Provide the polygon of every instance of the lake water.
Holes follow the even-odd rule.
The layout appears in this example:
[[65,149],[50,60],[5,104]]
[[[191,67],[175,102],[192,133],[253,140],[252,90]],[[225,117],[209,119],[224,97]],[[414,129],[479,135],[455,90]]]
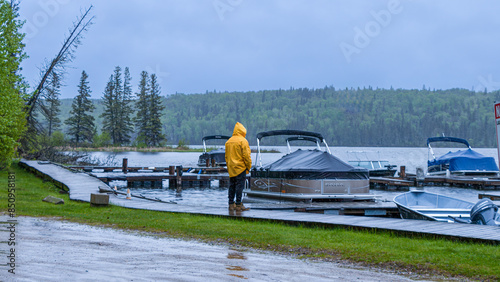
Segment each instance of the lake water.
[[[362,159],[376,159],[389,161],[391,164],[396,165],[399,171],[400,166],[405,166],[408,173],[415,173],[417,167],[422,167],[425,171],[428,158],[428,149],[420,147],[331,147],[332,154],[344,161]],[[106,152],[90,152],[91,157],[100,160],[108,165],[121,166],[123,158],[128,158],[128,166],[159,167],[164,167],[181,165],[184,167],[197,167],[198,156],[202,153],[194,152],[122,152],[118,153]],[[270,146],[261,148],[267,150],[276,150],[280,153],[262,153],[262,164],[266,164],[277,160],[287,153],[287,147],[283,146]],[[474,148],[474,150],[486,156],[493,157],[498,162],[498,154],[496,148]],[[457,148],[434,148],[435,155],[439,156]],[[252,163],[256,164],[256,153],[252,153]],[[303,149],[310,149],[314,147],[295,147]]]
[[[428,148],[394,147],[332,147],[331,150],[333,155],[346,162],[350,160],[378,159],[388,161],[399,168],[405,165],[407,173],[415,173],[417,168],[422,168],[425,172],[428,155]],[[99,160],[109,166],[121,166],[123,157],[128,159],[128,166],[153,167],[166,167],[171,166],[196,167],[200,152],[156,152],[152,153],[134,152],[122,152],[118,153],[104,152],[90,152],[91,158]],[[185,188],[180,194],[174,189],[168,189],[168,181],[163,181],[163,188],[134,188],[130,190],[134,194],[139,194],[149,197],[154,197],[168,201],[175,201],[180,204],[210,206],[219,206],[227,204],[227,187],[219,187],[218,181],[213,180],[209,188]],[[480,191],[472,189],[441,187],[431,187],[424,187],[426,191],[443,194],[473,202],[477,202]],[[289,151],[285,146],[270,146],[261,148],[263,149],[280,151],[277,153],[262,153],[262,163],[266,164],[277,160]],[[392,201],[393,197],[403,192],[399,191],[391,191],[371,190],[372,194],[380,195],[382,201]],[[287,205],[287,202],[245,198],[244,201],[250,205],[269,204]],[[497,148],[473,148],[478,152],[486,156],[493,157],[498,162]],[[434,153],[439,156],[457,148],[435,148]],[[126,182],[115,181],[110,185],[126,191]],[[252,162],[256,164],[256,154],[252,152]],[[310,205],[325,205],[319,202]],[[300,147],[305,150],[313,147]]]

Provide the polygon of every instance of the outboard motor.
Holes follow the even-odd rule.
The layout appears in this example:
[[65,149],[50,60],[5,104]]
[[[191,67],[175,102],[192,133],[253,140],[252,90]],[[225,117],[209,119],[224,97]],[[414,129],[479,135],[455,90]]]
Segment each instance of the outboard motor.
[[500,226],[500,216],[498,213],[498,208],[489,198],[484,198],[476,203],[471,210],[470,219],[471,223],[474,224]]

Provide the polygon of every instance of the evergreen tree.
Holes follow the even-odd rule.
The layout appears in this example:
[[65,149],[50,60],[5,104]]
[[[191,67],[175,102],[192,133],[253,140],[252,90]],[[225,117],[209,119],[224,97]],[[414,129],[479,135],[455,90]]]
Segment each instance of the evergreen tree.
[[138,99],[136,106],[138,110],[135,120],[138,133],[137,141],[148,146],[159,146],[165,138],[162,132],[161,112],[166,108],[162,104],[162,100],[160,94],[160,88],[155,74],[152,74],[150,78],[147,72],[143,71],[141,74],[141,78],[139,86],[139,92],[137,93]]
[[71,139],[77,147],[82,142],[89,141],[90,143],[93,139],[95,125],[94,122],[94,118],[91,114],[95,108],[95,107],[90,99],[90,95],[91,91],[87,80],[88,76],[85,71],[82,71],[80,82],[78,86],[78,95],[74,99],[72,105],[72,110],[70,111],[71,117],[64,122],[69,126],[68,134],[73,137]]
[[[119,123],[120,133],[120,137],[119,143],[122,144],[129,143],[131,138],[130,134],[133,132],[133,123],[131,118],[131,114],[133,113],[132,105],[133,93],[132,95],[131,78],[128,66],[126,67],[124,73],[123,87],[122,88],[121,96],[117,94],[119,98],[119,102],[120,106],[118,109]],[[115,83],[117,83],[117,88],[119,88],[119,81],[115,79]],[[119,76],[119,72],[115,72],[115,76]]]
[[162,133],[162,128],[161,115],[165,107],[162,103],[162,100],[160,94],[161,91],[155,74],[151,74],[151,83],[149,99],[150,106],[149,123],[149,144],[152,146],[160,146],[161,142],[166,138]]
[[22,26],[22,22],[18,18],[18,5],[12,1],[0,0],[0,83],[0,168],[10,165],[11,161],[15,154],[16,148],[19,144],[19,140],[26,130],[25,126],[26,122],[24,108],[23,79],[19,72],[21,62],[26,56],[23,50],[24,46],[22,42],[25,35],[19,32]]
[[111,138],[112,144],[118,144],[118,137],[117,133],[119,129],[118,130],[117,123],[117,108],[118,106],[117,99],[114,94],[115,94],[114,87],[114,77],[112,74],[106,86],[103,96],[104,112],[99,116],[103,118],[103,124],[102,131],[108,132]]
[[117,66],[106,87],[103,98],[103,102],[105,106],[105,112],[100,116],[104,118],[103,125],[103,129],[109,132],[114,145],[122,145],[130,142],[130,134],[133,130],[133,125],[130,116],[132,113],[132,109],[130,105],[132,98],[130,83],[131,78],[127,67],[125,70],[125,78],[123,82],[121,76],[121,68]]
[[148,121],[149,111],[148,96],[150,91],[149,88],[149,76],[146,71],[142,71],[140,80],[139,85],[139,90],[136,94],[138,99],[136,103],[137,112],[134,120],[136,127],[138,130],[137,142],[140,144],[147,144],[148,136]]
[[47,135],[51,136],[53,132],[60,128],[61,122],[58,116],[60,112],[60,107],[61,103],[59,99],[60,94],[60,90],[61,84],[59,75],[55,72],[51,72],[49,78],[48,84],[44,90],[44,99],[40,101],[41,103],[40,107],[43,115],[47,121]]

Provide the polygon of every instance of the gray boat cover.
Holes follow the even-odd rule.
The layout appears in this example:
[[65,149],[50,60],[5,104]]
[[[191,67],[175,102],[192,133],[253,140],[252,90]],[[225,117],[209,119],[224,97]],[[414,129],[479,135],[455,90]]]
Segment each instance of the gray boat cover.
[[252,177],[284,178],[289,179],[369,179],[368,170],[363,168],[353,167],[327,152],[318,150],[304,150],[298,149],[298,150],[284,156],[280,159],[268,165],[252,170]]

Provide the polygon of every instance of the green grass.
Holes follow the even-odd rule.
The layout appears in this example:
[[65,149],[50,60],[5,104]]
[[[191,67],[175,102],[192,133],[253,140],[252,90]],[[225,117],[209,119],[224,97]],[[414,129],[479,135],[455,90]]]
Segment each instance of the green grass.
[[[70,201],[68,195],[58,193],[59,189],[50,182],[45,182],[20,168],[15,163],[10,170],[16,174],[16,215],[55,218],[81,223],[124,229],[142,230],[160,236],[195,239],[211,242],[223,242],[240,246],[291,254],[301,257],[333,261],[345,260],[363,265],[379,267],[385,269],[425,275],[476,279],[481,280],[500,280],[500,248],[497,246],[474,243],[456,242],[442,239],[424,238],[410,238],[389,232],[379,232],[357,231],[335,228],[296,226],[270,222],[196,215],[128,209],[114,206],[96,208],[87,203]],[[1,189],[0,196],[0,211],[7,212],[7,188],[8,176],[7,171],[1,171],[0,176]],[[40,201],[49,195],[65,199],[65,205],[54,205]]]

